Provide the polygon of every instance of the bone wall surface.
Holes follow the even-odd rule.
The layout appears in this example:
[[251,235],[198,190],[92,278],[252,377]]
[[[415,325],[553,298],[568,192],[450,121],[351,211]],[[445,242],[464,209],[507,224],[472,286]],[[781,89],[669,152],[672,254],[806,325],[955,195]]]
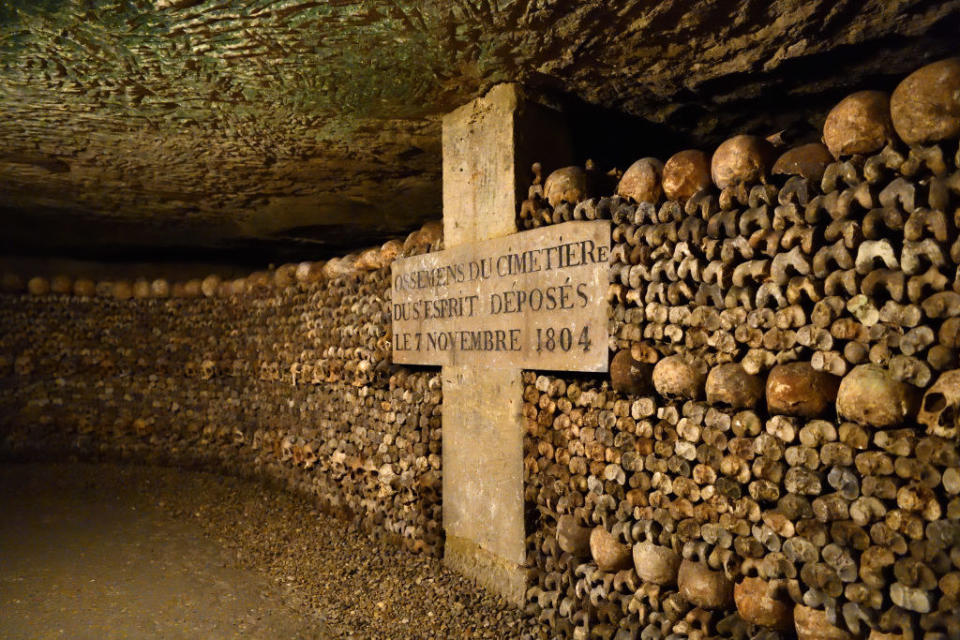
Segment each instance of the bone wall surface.
[[[378,257],[404,250],[396,241],[383,249],[321,264],[290,265],[231,281],[209,278],[170,285],[165,281],[109,282],[32,278],[27,292],[2,294],[0,303],[0,455],[9,458],[75,456],[84,459],[124,459],[196,466],[229,473],[264,477],[311,496],[333,513],[363,520],[369,528],[415,550],[438,553],[442,547],[440,511],[440,410],[442,397],[438,372],[389,366],[389,264]],[[23,280],[7,275],[4,284],[11,292],[23,287]],[[428,242],[406,246],[406,253],[427,251]]]
[[[957,369],[960,242],[960,161],[956,133],[932,143],[904,145],[886,132],[867,152],[830,154],[818,144],[817,162],[776,165],[740,148],[766,171],[717,190],[707,155],[704,187],[678,198],[665,197],[670,163],[687,163],[692,158],[638,161],[637,172],[654,176],[637,197],[626,195],[629,172],[612,177],[574,167],[536,178],[517,216],[520,229],[581,219],[611,219],[613,224],[610,378],[525,372],[525,497],[529,511],[528,556],[534,577],[526,607],[552,638],[803,638],[943,639],[960,637],[960,479],[957,437],[960,378]],[[719,148],[711,164],[716,181]],[[697,173],[689,162],[685,180]]]

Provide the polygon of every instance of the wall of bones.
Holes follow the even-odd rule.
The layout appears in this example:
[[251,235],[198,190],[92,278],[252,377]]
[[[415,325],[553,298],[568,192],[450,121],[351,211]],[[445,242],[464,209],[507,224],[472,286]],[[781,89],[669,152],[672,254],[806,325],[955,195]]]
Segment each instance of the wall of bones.
[[[581,639],[784,638],[960,639],[960,389],[960,101],[960,58],[925,66],[904,80],[891,95],[868,90],[848,96],[828,115],[820,143],[785,149],[757,136],[736,135],[711,153],[683,150],[664,162],[646,157],[614,176],[571,166],[536,178],[517,215],[520,229],[583,219],[610,219],[612,230],[610,376],[524,374],[525,494],[529,511],[528,559],[533,579],[526,607],[548,637]],[[0,451],[6,457],[69,455],[184,463],[273,478],[420,551],[441,551],[440,372],[390,364],[390,263],[394,258],[441,248],[440,225],[428,225],[405,240],[326,262],[289,265],[237,279],[98,281],[72,276],[3,278],[0,316]]]
[[441,393],[439,371],[389,366],[389,264],[395,256],[421,253],[440,247],[440,225],[431,224],[402,241],[324,263],[302,263],[223,282],[218,276],[173,283],[166,280],[100,281],[65,276],[25,279],[5,275],[0,303],[0,453],[7,457],[74,455],[84,459],[119,458],[191,465],[276,479],[290,488],[314,496],[332,512],[362,519],[371,531],[383,533],[413,549],[436,553],[442,548],[440,501]]
[[526,499],[532,515],[527,547],[536,582],[528,591],[528,608],[555,637],[650,640],[664,638],[871,638],[875,640],[960,638],[960,458],[956,442],[960,425],[960,281],[957,269],[960,258],[960,58],[925,66],[904,80],[891,95],[870,91],[853,94],[837,105],[824,123],[823,143],[778,150],[762,137],[736,136],[709,153],[683,150],[664,162],[646,157],[612,178],[572,166],[535,180],[517,218],[521,229],[583,218],[613,220],[610,378],[524,374]]

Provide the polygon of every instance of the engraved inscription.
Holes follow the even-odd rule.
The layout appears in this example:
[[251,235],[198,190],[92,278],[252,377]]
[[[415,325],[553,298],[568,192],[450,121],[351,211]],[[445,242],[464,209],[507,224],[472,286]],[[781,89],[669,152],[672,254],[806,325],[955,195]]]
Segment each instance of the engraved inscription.
[[610,223],[603,221],[577,221],[451,248],[447,250],[395,261],[392,267],[392,341],[394,362],[405,364],[446,365],[464,364],[495,365],[570,371],[607,371],[608,362],[607,314],[605,296],[609,269]]

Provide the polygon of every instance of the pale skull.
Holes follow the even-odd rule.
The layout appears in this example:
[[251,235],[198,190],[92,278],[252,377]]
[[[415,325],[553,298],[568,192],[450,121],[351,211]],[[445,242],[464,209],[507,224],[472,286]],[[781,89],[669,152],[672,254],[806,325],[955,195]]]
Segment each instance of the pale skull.
[[274,361],[267,363],[267,369],[268,380],[275,381],[280,380],[280,367],[279,362]]
[[204,380],[209,380],[214,377],[216,370],[216,363],[211,360],[204,360],[200,365],[199,372],[200,378]]
[[280,443],[280,460],[285,462],[293,457],[294,440],[293,436],[288,435],[283,437]]
[[320,384],[325,381],[326,374],[324,370],[323,361],[317,361],[312,368],[311,383],[315,385]]
[[948,438],[956,437],[960,432],[960,369],[943,373],[929,389],[924,396],[918,418],[919,423],[926,425],[928,434]]
[[309,469],[317,462],[318,458],[317,454],[315,450],[315,445],[311,443],[307,443],[303,448],[303,465],[305,469]]

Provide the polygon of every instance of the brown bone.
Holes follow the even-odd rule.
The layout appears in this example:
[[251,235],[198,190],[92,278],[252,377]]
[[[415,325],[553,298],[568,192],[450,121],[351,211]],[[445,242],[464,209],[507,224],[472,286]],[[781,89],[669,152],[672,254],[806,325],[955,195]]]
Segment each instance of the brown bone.
[[772,173],[778,175],[785,175],[798,176],[814,182],[819,182],[827,165],[834,161],[827,147],[820,143],[810,143],[793,148],[783,153],[774,164]]
[[557,207],[561,202],[565,201],[575,204],[585,199],[587,195],[587,178],[586,173],[581,167],[569,166],[554,171],[548,176],[544,185],[544,196],[552,207]]
[[710,175],[710,157],[700,150],[685,150],[677,153],[670,157],[662,167],[662,182],[663,190],[667,198],[683,202],[688,200],[696,193],[703,192],[711,186]]
[[835,401],[840,380],[836,376],[815,370],[809,362],[796,362],[775,367],[769,374],[766,387],[767,405],[771,413],[809,417],[816,417],[824,413]]
[[960,58],[948,58],[922,67],[905,78],[895,89],[889,101],[893,125],[901,139],[911,145],[956,138],[960,131]]
[[715,366],[707,376],[705,387],[707,402],[713,404],[718,403],[735,408],[753,408],[763,399],[764,387],[763,380],[756,376],[748,374],[740,364],[734,363],[730,363]]
[[829,112],[824,125],[823,138],[826,145],[835,158],[853,154],[866,154],[878,152],[893,138],[893,128],[890,117],[889,97],[886,93],[878,91],[860,91],[846,97]]
[[625,171],[617,186],[616,193],[620,196],[630,198],[638,202],[650,202],[655,203],[659,201],[662,192],[661,183],[661,176],[664,166],[660,160],[650,157],[638,159]]
[[721,189],[736,185],[754,183],[764,179],[772,162],[772,155],[773,147],[765,140],[756,136],[744,135],[739,135],[729,139],[720,145],[714,153],[711,162],[711,176],[715,185]]
[[873,364],[856,366],[840,383],[837,398],[837,409],[840,416],[865,425],[882,428],[888,428],[898,426],[904,423],[908,417],[915,415],[919,405],[919,398],[916,388],[894,379],[885,369]]

